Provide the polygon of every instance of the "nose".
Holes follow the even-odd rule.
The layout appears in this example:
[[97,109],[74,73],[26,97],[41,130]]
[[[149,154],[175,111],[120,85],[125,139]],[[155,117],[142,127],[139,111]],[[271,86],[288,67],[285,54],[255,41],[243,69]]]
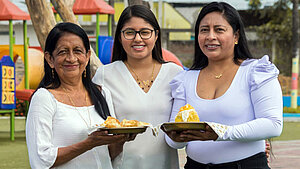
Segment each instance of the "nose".
[[134,40],[137,41],[141,41],[142,40],[141,36],[139,32],[137,32],[135,37]]
[[212,40],[216,40],[216,36],[214,31],[210,30],[212,31],[208,31],[210,32],[208,33],[206,39],[211,41]]
[[66,60],[72,63],[76,62],[78,58],[77,59],[76,54],[75,56],[72,50],[68,55],[67,54]]

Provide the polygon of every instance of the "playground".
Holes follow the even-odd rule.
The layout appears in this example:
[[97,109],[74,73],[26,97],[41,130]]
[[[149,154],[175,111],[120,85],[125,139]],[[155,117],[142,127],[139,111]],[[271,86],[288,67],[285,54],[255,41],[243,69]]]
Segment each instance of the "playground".
[[[9,28],[9,43],[4,45],[0,45],[0,73],[2,81],[1,85],[0,104],[0,169],[5,168],[14,168],[19,169],[30,168],[29,164],[28,155],[26,144],[25,131],[26,116],[29,104],[30,97],[37,87],[43,75],[43,64],[44,60],[42,46],[29,46],[29,38],[27,34],[27,21],[31,19],[29,14],[23,11],[11,2],[7,0],[0,0],[0,21],[7,21]],[[83,5],[83,0],[76,0],[73,9],[74,14],[79,15],[96,15],[96,36],[90,36],[91,40],[95,40],[95,55],[103,65],[111,62],[111,55],[113,42],[111,22],[112,16],[115,12],[115,9],[102,0],[94,0],[93,3]],[[284,113],[284,127],[282,135],[272,140],[272,144],[273,154],[270,160],[270,166],[275,169],[280,168],[294,169],[299,168],[300,158],[300,135],[294,133],[300,133],[300,114],[291,109],[292,112]],[[291,106],[290,89],[290,77],[286,77],[280,76],[279,79],[282,86],[284,105],[287,108]],[[20,44],[16,44],[13,21],[18,21],[22,23],[23,27],[23,42]],[[164,60],[173,62],[186,69],[185,65],[171,52],[163,47],[163,56]],[[107,35],[100,35],[100,15],[107,15]],[[184,150],[179,150],[180,167],[183,168],[186,156]],[[57,12],[53,7],[52,12],[58,19]],[[2,11],[7,11],[8,15],[3,15]],[[300,99],[298,99],[298,105],[300,105]]]

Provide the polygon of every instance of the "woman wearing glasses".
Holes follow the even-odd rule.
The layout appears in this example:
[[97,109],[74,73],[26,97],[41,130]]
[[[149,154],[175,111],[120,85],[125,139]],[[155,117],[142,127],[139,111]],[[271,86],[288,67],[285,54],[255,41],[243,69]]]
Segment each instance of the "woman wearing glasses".
[[[108,65],[102,66],[98,69],[93,79],[96,84],[103,85],[111,91],[116,115],[117,119],[133,119],[148,122],[155,126],[169,120],[173,100],[171,96],[171,89],[168,84],[172,79],[182,68],[173,63],[165,63],[162,57],[160,27],[153,13],[147,7],[139,5],[134,5],[126,8],[120,16],[116,31],[113,50],[112,63]],[[125,144],[123,148],[124,155],[122,169],[129,169],[135,168],[144,169],[152,169],[153,167],[157,169],[179,169],[178,161],[177,150],[171,148],[166,144],[163,133],[160,133],[157,138],[153,136],[151,130],[148,130],[144,133],[136,137],[135,141]]]

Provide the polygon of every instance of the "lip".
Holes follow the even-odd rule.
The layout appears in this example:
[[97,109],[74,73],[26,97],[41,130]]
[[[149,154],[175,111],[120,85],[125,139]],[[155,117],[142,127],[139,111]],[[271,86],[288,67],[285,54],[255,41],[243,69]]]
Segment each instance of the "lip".
[[146,46],[147,45],[133,45],[131,46],[133,50],[140,51],[144,50]]
[[73,64],[75,65],[64,65],[62,66],[68,69],[73,69],[78,67],[80,65],[77,64]]
[[205,47],[209,50],[213,50],[218,48],[219,47],[221,46],[218,44],[206,44]]

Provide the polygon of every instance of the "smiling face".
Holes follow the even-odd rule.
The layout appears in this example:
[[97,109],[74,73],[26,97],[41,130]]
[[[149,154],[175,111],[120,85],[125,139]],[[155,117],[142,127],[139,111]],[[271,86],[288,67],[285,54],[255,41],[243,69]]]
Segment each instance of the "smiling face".
[[64,35],[58,39],[55,50],[53,51],[52,56],[47,52],[45,54],[45,58],[52,69],[53,67],[61,80],[75,78],[81,78],[86,66],[88,63],[90,56],[90,51],[86,52],[82,39],[78,36],[74,34],[70,33],[64,33]]
[[198,42],[201,50],[208,58],[208,60],[219,60],[226,59],[230,58],[230,59],[234,58],[234,50],[235,42],[238,42],[238,32],[234,33],[232,28],[231,26],[223,16],[220,12],[213,12],[209,13],[201,20],[199,28]]
[[[147,22],[143,19],[138,17],[133,17],[127,22],[126,22],[121,30],[122,31],[126,30],[141,31],[143,32],[141,32],[136,34],[135,38],[131,40],[125,39],[123,31],[120,35],[120,40],[124,49],[127,54],[127,58],[130,59],[142,59],[150,57],[152,58],[152,51],[154,47],[155,43],[157,39],[154,28]],[[154,31],[150,31],[152,32],[152,36],[148,39],[142,39],[140,35],[144,33],[144,35],[147,35],[143,31],[144,30],[154,30]]]

